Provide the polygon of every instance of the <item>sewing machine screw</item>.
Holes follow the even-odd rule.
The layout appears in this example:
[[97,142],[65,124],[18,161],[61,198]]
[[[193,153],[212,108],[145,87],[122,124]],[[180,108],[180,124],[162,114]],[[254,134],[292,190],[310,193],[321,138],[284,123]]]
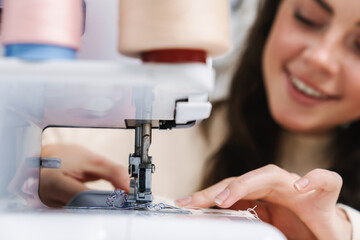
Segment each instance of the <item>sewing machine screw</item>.
[[40,160],[40,164],[42,168],[52,168],[57,169],[61,167],[61,159],[57,158],[49,158],[41,157]]
[[61,159],[57,158],[50,158],[40,157],[42,158],[36,157],[30,157],[25,160],[27,168],[40,168],[38,167],[47,168],[51,168],[56,169],[61,167]]

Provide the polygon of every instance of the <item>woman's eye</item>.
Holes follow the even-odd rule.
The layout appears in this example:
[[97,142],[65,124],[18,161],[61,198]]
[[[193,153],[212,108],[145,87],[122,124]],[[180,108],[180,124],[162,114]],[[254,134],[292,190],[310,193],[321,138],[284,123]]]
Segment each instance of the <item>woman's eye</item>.
[[294,15],[295,19],[303,24],[307,25],[305,26],[314,27],[319,27],[320,25],[321,24],[317,23],[314,21],[306,17],[299,12],[298,11],[294,13]]

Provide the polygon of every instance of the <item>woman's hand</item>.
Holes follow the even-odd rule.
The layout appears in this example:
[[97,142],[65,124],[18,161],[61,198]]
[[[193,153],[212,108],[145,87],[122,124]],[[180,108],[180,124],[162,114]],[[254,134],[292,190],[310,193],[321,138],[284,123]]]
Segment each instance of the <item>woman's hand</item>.
[[76,194],[89,189],[85,186],[85,182],[93,181],[101,179],[109,181],[114,187],[128,191],[130,179],[127,169],[108,160],[82,147],[74,145],[50,145],[42,148],[42,157],[52,157],[61,159],[61,167],[58,169],[41,169],[40,174],[39,195],[42,202],[48,206],[53,207],[60,207],[66,205]]
[[178,205],[188,207],[200,207],[205,208],[217,205],[219,208],[229,208],[239,210],[250,208],[257,206],[256,211],[260,219],[273,225],[283,232],[290,239],[351,239],[351,224],[343,211],[336,207],[336,203],[342,186],[342,179],[337,173],[321,169],[317,169],[310,172],[301,178],[298,175],[290,173],[274,165],[268,165],[240,176],[226,179],[202,191],[195,193],[190,197],[178,200]]

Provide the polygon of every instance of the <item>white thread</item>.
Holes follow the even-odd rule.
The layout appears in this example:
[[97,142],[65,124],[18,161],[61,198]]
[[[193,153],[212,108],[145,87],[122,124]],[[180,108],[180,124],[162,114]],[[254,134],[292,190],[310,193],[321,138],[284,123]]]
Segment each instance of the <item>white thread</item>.
[[257,206],[256,204],[256,206],[252,208],[248,208],[247,211],[248,212],[251,214],[252,214],[253,217],[257,220],[262,221],[258,216],[257,211],[256,213],[255,209]]

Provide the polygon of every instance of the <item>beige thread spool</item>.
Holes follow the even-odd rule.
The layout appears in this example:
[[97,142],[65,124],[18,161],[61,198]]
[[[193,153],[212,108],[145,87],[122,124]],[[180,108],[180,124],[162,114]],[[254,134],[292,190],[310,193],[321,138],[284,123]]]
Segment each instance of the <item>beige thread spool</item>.
[[227,0],[120,0],[119,32],[118,47],[119,52],[125,55],[133,57],[141,57],[144,53],[165,50],[193,50],[205,53],[205,57],[216,57],[224,54],[230,50],[231,46],[229,20],[229,4]]

